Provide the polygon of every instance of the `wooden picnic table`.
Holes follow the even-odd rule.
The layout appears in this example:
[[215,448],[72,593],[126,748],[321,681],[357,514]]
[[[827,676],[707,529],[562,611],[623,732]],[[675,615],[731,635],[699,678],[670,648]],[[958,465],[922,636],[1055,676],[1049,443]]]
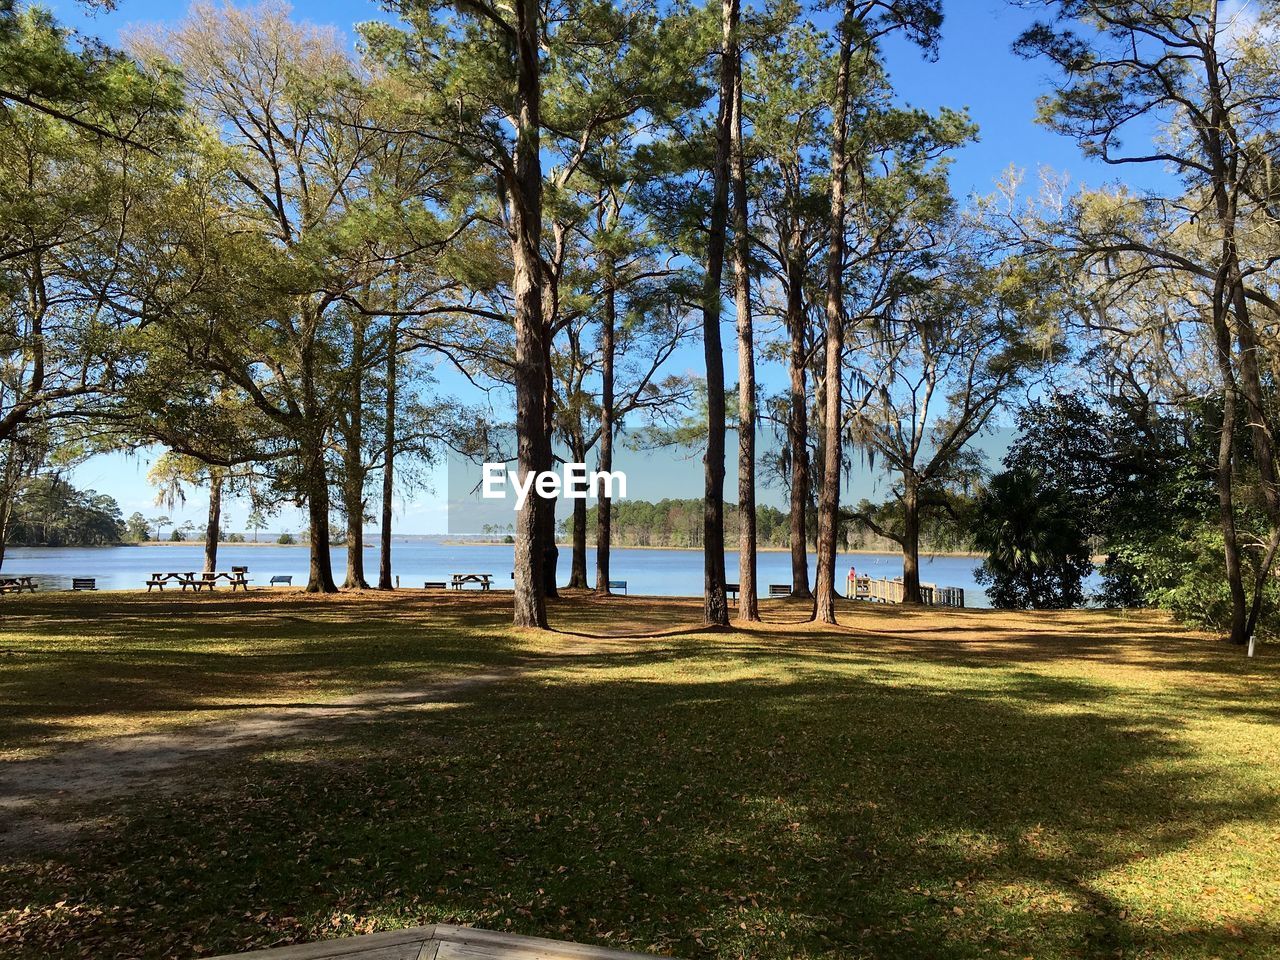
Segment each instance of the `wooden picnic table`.
[[13,577],[5,576],[0,578],[0,594],[12,592],[19,593],[25,590],[34,593],[37,587],[31,576],[19,576]]
[[249,580],[241,571],[228,572],[198,573],[192,570],[184,572],[153,573],[147,583],[148,593],[154,585],[163,592],[165,584],[176,582],[184,593],[190,587],[195,593],[205,589],[212,592],[220,580],[226,580],[234,593],[237,587],[247,592]]
[[175,582],[183,576],[182,574],[172,573],[154,572],[146,582],[148,593],[154,587],[158,588],[162,593],[166,584],[172,581]]
[[493,579],[493,575],[489,573],[476,573],[460,574],[456,573],[452,575],[451,587],[456,590],[461,590],[468,584],[474,583],[478,585],[483,592],[491,589]]

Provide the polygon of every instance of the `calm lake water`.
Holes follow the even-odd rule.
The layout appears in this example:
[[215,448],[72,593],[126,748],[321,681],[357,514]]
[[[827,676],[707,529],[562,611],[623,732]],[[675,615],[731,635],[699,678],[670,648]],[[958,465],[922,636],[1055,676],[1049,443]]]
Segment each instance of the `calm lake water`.
[[[9,548],[4,561],[3,575],[33,575],[45,590],[69,588],[71,577],[92,576],[100,589],[145,589],[145,581],[152,572],[200,570],[204,560],[201,543],[179,545],[82,548]],[[509,587],[514,547],[501,544],[469,544],[431,540],[392,541],[393,570],[404,587],[421,587],[423,580],[446,580],[454,573],[492,573],[497,587]],[[670,596],[699,596],[702,588],[702,555],[699,551],[614,548],[612,564],[613,578],[628,581],[628,593]],[[229,570],[232,565],[247,565],[254,585],[265,585],[274,575],[292,575],[295,586],[306,584],[309,556],[306,547],[226,545],[219,548],[218,569]],[[987,606],[986,596],[973,577],[977,562],[973,557],[921,557],[922,581],[965,588],[968,606]],[[875,577],[895,577],[903,572],[900,556],[857,553],[842,555],[837,570],[838,589],[842,589],[850,566]],[[769,583],[790,583],[790,556],[784,552],[759,553],[759,579],[763,595]],[[366,577],[377,579],[377,549],[366,549]],[[334,571],[340,582],[345,568],[345,549],[333,550]],[[559,566],[561,583],[568,578],[569,550],[562,547]],[[725,554],[730,581],[737,578],[737,552]],[[588,577],[594,582],[594,550],[589,550]],[[810,556],[810,577],[816,568],[816,557]]]

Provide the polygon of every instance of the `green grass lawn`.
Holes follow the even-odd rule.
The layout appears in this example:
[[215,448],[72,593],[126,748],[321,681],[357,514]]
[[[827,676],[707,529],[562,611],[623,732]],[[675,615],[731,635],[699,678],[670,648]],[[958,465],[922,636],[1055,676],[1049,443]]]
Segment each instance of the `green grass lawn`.
[[67,848],[5,851],[0,880],[0,955],[20,957],[192,956],[439,921],[699,958],[1278,957],[1280,940],[1280,657],[1245,661],[1239,651],[1152,619],[1089,612],[1031,615],[848,608],[840,631],[798,624],[799,608],[767,603],[764,628],[714,635],[685,629],[700,613],[696,602],[568,599],[552,610],[561,634],[523,634],[507,628],[509,597],[151,598],[106,596],[6,601],[0,632],[0,744],[10,757],[39,757],[65,743],[282,704],[386,686],[417,686],[495,666],[523,668],[508,680],[462,689],[447,702],[332,727],[321,736],[244,751],[205,763],[177,786],[92,802],[99,820]]

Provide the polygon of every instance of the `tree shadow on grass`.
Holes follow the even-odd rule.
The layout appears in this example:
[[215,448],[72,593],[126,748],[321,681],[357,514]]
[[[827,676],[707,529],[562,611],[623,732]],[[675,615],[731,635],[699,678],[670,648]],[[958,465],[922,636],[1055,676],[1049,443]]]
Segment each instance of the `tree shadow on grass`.
[[430,683],[442,677],[520,662],[521,644],[506,627],[502,611],[470,600],[442,602],[419,595],[380,600],[363,597],[179,597],[139,594],[70,601],[54,596],[23,604],[19,615],[6,616],[0,639],[0,747],[14,748],[55,741],[69,726],[119,717],[138,722],[169,720],[192,711],[234,708],[275,700],[287,702],[305,690],[309,700],[382,685]]
[[30,911],[0,916],[0,947],[19,956],[174,956],[339,935],[379,927],[446,921],[695,957],[963,958],[990,955],[1062,957],[1270,955],[1274,926],[1159,930],[1128,914],[1097,879],[1232,825],[1276,822],[1276,793],[1211,764],[1179,735],[1187,715],[1126,715],[1109,686],[1014,669],[983,687],[914,684],[797,660],[780,678],[715,679],[714,664],[679,646],[588,657],[571,678],[531,674],[498,688],[478,689],[431,717],[410,713],[343,729],[338,740],[270,752],[208,770],[197,792],[137,801],[87,840],[73,856],[11,864],[0,881],[5,903]]

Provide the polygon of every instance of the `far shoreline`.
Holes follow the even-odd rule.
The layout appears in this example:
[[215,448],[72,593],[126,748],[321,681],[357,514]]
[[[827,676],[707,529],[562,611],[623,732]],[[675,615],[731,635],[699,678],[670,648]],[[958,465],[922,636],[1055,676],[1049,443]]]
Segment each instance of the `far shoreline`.
[[[192,539],[180,541],[164,541],[156,540],[123,542],[119,544],[105,546],[170,547],[196,547],[203,549],[205,545],[203,540]],[[288,544],[283,544],[273,541],[233,541],[219,540],[218,547],[287,547],[308,546],[304,540]]]
[[[9,549],[105,549],[135,547],[187,547],[204,550],[203,541],[193,539],[182,541],[130,541],[113,544],[79,545],[9,545]],[[219,541],[218,547],[289,548],[310,548],[306,541],[284,544],[273,541]],[[455,538],[437,540],[441,545],[471,547],[514,546],[512,543],[497,540]],[[702,552],[702,547],[683,546],[613,545],[614,550]],[[902,557],[901,550],[860,548],[852,550],[839,549],[838,556]],[[984,555],[973,551],[932,551],[921,549],[920,558],[951,558],[982,559]],[[789,547],[758,547],[757,553],[789,553]],[[565,541],[556,541],[562,553],[572,549],[572,543]],[[364,549],[374,549],[378,544],[376,538],[365,542]],[[332,544],[331,550],[343,549],[345,544]],[[734,552],[737,548],[726,543],[726,552]],[[587,549],[594,549],[595,544],[589,543]]]
[[[613,544],[611,550],[637,550],[702,552],[703,547],[684,546],[621,545]],[[839,556],[857,555],[902,557],[902,550],[860,548],[853,550],[837,550]],[[470,539],[447,539],[440,542],[446,545],[455,546],[512,546],[512,543],[496,540]],[[983,558],[983,554],[971,551],[929,551],[921,548],[920,557]],[[757,547],[757,553],[790,553],[790,547]],[[563,550],[572,548],[572,543],[565,541],[557,541],[557,546]],[[736,548],[732,545],[726,544],[726,552],[733,552]],[[594,549],[595,543],[588,543],[588,549]]]

